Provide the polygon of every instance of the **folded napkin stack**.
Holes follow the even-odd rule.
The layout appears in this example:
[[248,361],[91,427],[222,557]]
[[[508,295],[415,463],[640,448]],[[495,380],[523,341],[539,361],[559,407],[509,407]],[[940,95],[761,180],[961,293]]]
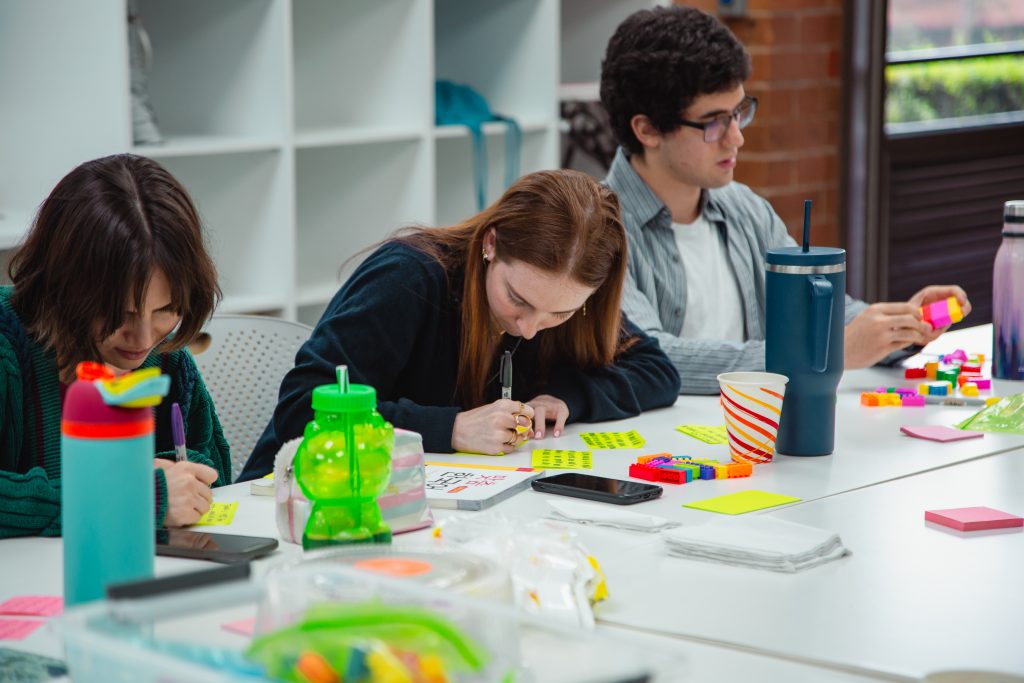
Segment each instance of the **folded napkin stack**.
[[836,533],[763,515],[716,519],[701,525],[665,531],[663,535],[670,554],[682,557],[779,572],[795,572],[838,559],[849,553]]
[[552,500],[548,502],[556,519],[573,521],[579,523],[616,528],[629,531],[656,532],[673,527],[679,524],[658,516],[633,512],[605,504],[583,503],[572,501]]

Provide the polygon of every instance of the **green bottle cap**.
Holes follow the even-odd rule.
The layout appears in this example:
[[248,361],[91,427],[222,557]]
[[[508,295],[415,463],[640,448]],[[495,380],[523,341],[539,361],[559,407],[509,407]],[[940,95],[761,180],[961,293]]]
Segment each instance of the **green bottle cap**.
[[323,385],[314,388],[312,396],[312,407],[314,411],[321,411],[337,413],[342,412],[364,412],[372,410],[376,407],[376,393],[374,388],[368,385],[350,384],[348,380],[347,366],[341,365],[336,367],[337,384]]
[[376,406],[376,391],[372,386],[357,384],[349,384],[347,392],[342,392],[337,384],[331,384],[315,387],[312,394],[312,407],[314,411],[337,412],[364,412],[373,410]]

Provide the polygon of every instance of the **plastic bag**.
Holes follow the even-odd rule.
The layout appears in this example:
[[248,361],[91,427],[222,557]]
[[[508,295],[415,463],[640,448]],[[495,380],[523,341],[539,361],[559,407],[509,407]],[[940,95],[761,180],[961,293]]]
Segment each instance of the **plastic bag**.
[[995,433],[1024,433],[1024,394],[1017,394],[1003,398],[998,402],[983,409],[971,417],[957,425],[958,429]]
[[513,519],[491,513],[447,518],[433,534],[445,546],[482,555],[498,562],[507,569],[511,577],[516,604],[526,613],[552,616],[576,626],[592,628],[594,624],[592,605],[606,598],[608,594],[604,574],[597,561],[583,546],[565,525],[546,519],[531,520]]

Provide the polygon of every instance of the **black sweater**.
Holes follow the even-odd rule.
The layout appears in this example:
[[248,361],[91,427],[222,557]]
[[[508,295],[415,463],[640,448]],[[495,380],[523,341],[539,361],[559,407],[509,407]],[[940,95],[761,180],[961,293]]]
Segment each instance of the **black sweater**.
[[[392,242],[382,246],[366,259],[336,294],[312,334],[296,355],[296,365],[283,380],[275,413],[237,481],[258,478],[272,471],[275,455],[284,442],[300,435],[312,417],[311,390],[316,386],[336,382],[335,366],[347,364],[351,382],[373,385],[377,391],[379,413],[395,426],[421,433],[426,452],[452,452],[451,440],[455,416],[463,410],[455,398],[460,326],[461,273],[446,275],[442,267],[430,256],[404,244]],[[545,380],[537,376],[538,337],[520,343],[514,354],[513,398],[527,401],[539,394],[549,394],[565,401],[569,409],[569,422],[593,422],[626,418],[647,409],[674,404],[681,383],[674,367],[653,338],[647,336],[623,317],[624,333],[638,340],[609,367],[588,371],[562,365],[551,370]],[[494,378],[486,388],[488,402],[501,397],[496,357]],[[506,340],[508,348],[514,348],[517,339]]]

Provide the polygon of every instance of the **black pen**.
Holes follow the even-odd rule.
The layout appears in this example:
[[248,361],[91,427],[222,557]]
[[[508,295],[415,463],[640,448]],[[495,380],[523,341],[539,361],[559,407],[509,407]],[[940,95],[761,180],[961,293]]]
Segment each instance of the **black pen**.
[[502,399],[512,399],[512,356],[510,350],[505,350],[501,362],[500,371],[502,387]]

